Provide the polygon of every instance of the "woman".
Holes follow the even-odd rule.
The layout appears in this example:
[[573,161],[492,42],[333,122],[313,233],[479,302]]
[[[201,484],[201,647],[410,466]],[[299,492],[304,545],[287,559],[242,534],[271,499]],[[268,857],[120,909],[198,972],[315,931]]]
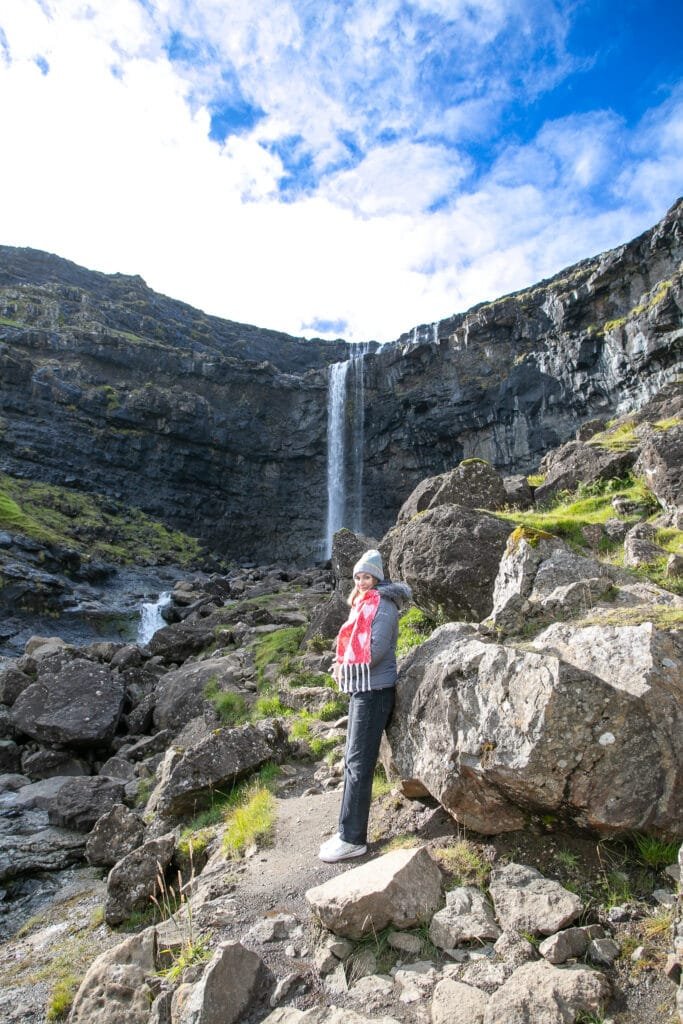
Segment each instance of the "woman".
[[342,797],[338,833],[320,847],[319,858],[327,863],[364,855],[367,849],[367,830],[373,777],[383,731],[389,722],[394,705],[397,674],[396,655],[399,609],[412,598],[411,590],[406,584],[385,582],[380,552],[371,548],[364,554],[354,567],[354,587],[349,597],[350,613],[337,638],[336,656],[332,673],[341,690],[350,695]]

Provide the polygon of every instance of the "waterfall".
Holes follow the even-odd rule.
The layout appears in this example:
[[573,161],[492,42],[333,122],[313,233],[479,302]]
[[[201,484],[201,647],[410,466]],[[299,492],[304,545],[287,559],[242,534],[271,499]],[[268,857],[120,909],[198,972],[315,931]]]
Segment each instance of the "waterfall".
[[[371,348],[367,343],[352,346],[350,359],[330,365],[328,381],[327,446],[327,518],[325,538],[325,557],[331,557],[333,534],[345,525],[356,532],[362,532],[363,508],[363,462],[365,421],[364,406],[365,402],[364,357]],[[347,477],[350,485],[347,490]]]
[[364,382],[364,358],[370,347],[366,344],[357,344],[354,348],[351,360],[353,385],[352,406],[353,422],[351,456],[353,477],[352,488],[352,501],[353,515],[351,519],[351,529],[357,533],[361,533],[363,528],[363,491],[365,408]]
[[140,614],[140,620],[136,642],[142,646],[146,645],[152,637],[156,631],[166,625],[161,613],[163,608],[170,604],[171,597],[169,592],[164,592],[159,595],[158,600],[151,602],[144,602],[141,607]]
[[345,510],[345,415],[346,397],[346,378],[351,359],[333,364],[329,367],[328,384],[327,437],[327,519],[325,539],[325,556],[330,557],[332,550],[332,541],[334,533],[343,525]]

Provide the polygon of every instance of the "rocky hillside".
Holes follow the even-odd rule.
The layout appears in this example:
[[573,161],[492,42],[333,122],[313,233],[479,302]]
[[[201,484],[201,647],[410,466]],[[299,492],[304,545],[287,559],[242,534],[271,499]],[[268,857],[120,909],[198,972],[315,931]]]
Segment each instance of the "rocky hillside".
[[145,645],[100,642],[77,648],[57,638],[33,637],[22,655],[0,668],[0,874],[5,945],[0,948],[0,1007],[8,1021],[38,1023],[68,1015],[72,1024],[294,1024],[392,1022],[503,1024],[662,1024],[683,1020],[683,906],[676,896],[683,814],[683,497],[680,474],[683,433],[683,391],[674,385],[636,414],[593,427],[547,456],[532,478],[506,479],[477,457],[421,482],[380,544],[392,576],[411,583],[416,604],[401,621],[399,688],[372,813],[370,854],[354,864],[320,865],[315,856],[319,840],[333,828],[346,723],[344,697],[331,689],[327,670],[352,566],[368,540],[343,529],[336,534],[331,569],[286,570],[272,566],[193,576],[176,583],[166,625]]
[[[318,553],[325,533],[328,365],[350,355],[347,344],[307,341],[220,320],[152,292],[140,278],[96,274],[44,253],[0,247],[0,469],[14,478],[28,478],[104,495],[137,507],[232,558],[307,563]],[[392,523],[399,507],[423,477],[448,470],[463,458],[482,457],[504,473],[529,472],[547,451],[570,438],[581,421],[636,409],[681,371],[681,201],[656,227],[631,243],[570,268],[550,280],[435,324],[422,326],[387,347],[372,345],[354,369],[356,384],[347,402],[347,420],[354,424],[347,450],[347,464],[348,516],[360,517],[365,532],[380,537]]]

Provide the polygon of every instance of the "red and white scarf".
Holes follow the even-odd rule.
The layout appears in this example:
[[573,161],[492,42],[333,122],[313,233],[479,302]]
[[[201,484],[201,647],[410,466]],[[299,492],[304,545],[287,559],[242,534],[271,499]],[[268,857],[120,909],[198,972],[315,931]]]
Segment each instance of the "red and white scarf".
[[354,692],[370,689],[371,636],[372,624],[381,600],[379,592],[375,587],[355,598],[347,622],[340,629],[337,640],[336,659],[338,668],[337,679],[341,690],[345,692]]

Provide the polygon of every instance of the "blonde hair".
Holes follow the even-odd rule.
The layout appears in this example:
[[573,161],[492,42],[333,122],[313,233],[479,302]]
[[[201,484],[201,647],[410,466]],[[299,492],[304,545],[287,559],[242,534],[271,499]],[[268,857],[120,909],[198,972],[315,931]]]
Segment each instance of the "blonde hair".
[[[357,585],[353,584],[355,585],[349,594],[347,600],[347,606],[352,607],[354,602],[360,591]],[[376,587],[379,581],[376,577],[373,576],[374,581],[373,588]]]

